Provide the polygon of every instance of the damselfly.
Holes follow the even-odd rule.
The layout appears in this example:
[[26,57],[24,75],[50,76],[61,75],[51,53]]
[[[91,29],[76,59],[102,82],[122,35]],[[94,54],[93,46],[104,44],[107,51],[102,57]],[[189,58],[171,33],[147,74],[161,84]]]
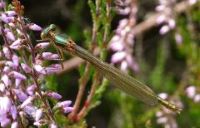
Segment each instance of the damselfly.
[[158,96],[147,86],[141,82],[130,76],[124,73],[118,69],[113,66],[102,61],[90,53],[86,50],[76,44],[71,38],[64,36],[61,34],[55,32],[56,28],[57,27],[53,24],[52,23],[49,27],[45,28],[41,34],[41,38],[44,40],[48,40],[53,41],[55,45],[64,50],[89,62],[104,76],[115,86],[126,93],[133,96],[147,104],[151,105],[155,105],[159,104],[159,103],[172,110],[178,113],[180,113],[181,109],[175,105],[163,99]]

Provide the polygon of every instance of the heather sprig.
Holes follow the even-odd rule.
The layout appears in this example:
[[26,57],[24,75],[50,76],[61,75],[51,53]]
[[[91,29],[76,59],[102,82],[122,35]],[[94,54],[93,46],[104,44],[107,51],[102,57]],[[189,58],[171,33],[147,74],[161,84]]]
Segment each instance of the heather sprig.
[[[88,4],[90,8],[93,23],[91,35],[86,35],[86,38],[88,38],[90,51],[95,54],[95,52],[98,49],[100,59],[105,60],[107,51],[105,49],[107,45],[109,39],[110,33],[110,26],[112,18],[111,11],[111,1],[108,1],[110,0],[104,2],[100,0],[96,0],[94,3],[92,0],[88,0]],[[108,84],[107,80],[105,78],[102,82],[102,77],[100,73],[96,70],[93,75],[93,79],[89,93],[85,101],[83,101],[84,103],[82,107],[80,102],[84,99],[83,98],[87,83],[89,83],[90,75],[91,71],[93,70],[91,64],[87,63],[85,66],[84,72],[81,76],[79,80],[79,88],[74,105],[74,109],[73,110],[69,115],[70,120],[77,123],[78,122],[79,122],[86,117],[85,116],[89,113],[91,109],[100,104],[100,99],[102,96],[104,91]]]
[[[163,107],[158,111],[156,112],[157,122],[157,123],[162,125],[166,128],[168,127],[169,128],[178,128],[178,126],[176,116],[177,116],[174,112],[170,111],[167,109]],[[170,98],[170,101],[175,103],[178,104],[178,105],[183,107],[183,105],[181,101],[177,99],[172,98],[174,97],[168,97],[170,96],[166,93],[161,93],[158,95],[164,99],[168,99],[169,100]]]
[[185,90],[186,96],[192,100],[196,103],[199,103],[200,101],[200,97],[199,88],[197,86],[192,85],[188,86]]
[[159,4],[156,8],[156,12],[157,10],[160,14],[160,15],[157,19],[157,23],[160,24],[162,24],[162,28],[161,26],[159,33],[160,32],[161,35],[165,34],[171,30],[175,28],[176,24],[174,11],[173,9],[175,5],[176,1],[177,0],[159,0]]
[[114,51],[114,53],[111,58],[111,63],[120,65],[121,70],[127,71],[128,67],[129,68],[136,72],[139,71],[139,67],[133,55],[134,39],[134,29],[133,29],[136,23],[137,6],[137,2],[134,0],[126,0],[124,1],[120,0],[116,0],[116,10],[119,14],[127,16],[126,18],[121,19],[117,28],[115,31],[115,33],[110,42],[109,48],[113,51]]
[[[45,76],[52,74],[60,70],[61,66],[57,60],[60,60],[59,55],[45,50],[49,46],[49,42],[41,42],[34,46],[33,41],[30,37],[29,31],[34,31],[39,33],[42,29],[40,26],[34,23],[27,23],[25,18],[23,16],[24,7],[20,3],[18,0],[13,0],[12,4],[8,4],[1,0],[0,5],[0,33],[3,39],[3,44],[0,48],[0,112],[0,121],[1,127],[24,128],[28,126],[48,126],[52,128],[60,127],[57,123],[55,117],[55,112],[59,111],[64,114],[71,112],[73,108],[70,107],[71,101],[58,101],[63,97],[57,93],[47,90],[42,89],[44,85],[41,81],[45,81]],[[47,61],[54,61],[54,63],[50,65],[43,65]],[[49,105],[49,100],[53,100],[55,104],[53,105]]]

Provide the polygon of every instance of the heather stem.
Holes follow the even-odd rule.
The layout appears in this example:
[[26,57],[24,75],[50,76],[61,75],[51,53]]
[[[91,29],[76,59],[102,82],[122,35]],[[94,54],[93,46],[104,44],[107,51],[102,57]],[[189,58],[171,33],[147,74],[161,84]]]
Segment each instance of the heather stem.
[[40,98],[44,104],[46,109],[47,109],[47,112],[49,113],[46,114],[49,119],[53,122],[55,123],[55,119],[54,118],[53,113],[50,106],[49,105],[48,101],[47,100],[42,94],[41,92],[39,83],[38,83],[36,75],[35,74],[37,73],[34,73],[33,80],[34,78],[34,83],[35,83],[37,87],[37,91],[40,97]]
[[89,74],[90,68],[91,65],[88,63],[87,62],[83,76],[80,78],[79,83],[80,83],[78,93],[76,98],[75,103],[73,107],[73,111],[69,114],[69,118],[73,121],[74,121],[78,120],[76,119],[76,115],[78,111],[80,106],[81,100],[83,96],[87,82],[89,78]]
[[85,102],[83,107],[78,114],[77,118],[78,118],[79,121],[81,119],[87,114],[88,110],[88,109],[90,105],[92,99],[95,93],[97,86],[100,84],[101,80],[99,76],[101,76],[99,72],[96,72],[94,78],[92,86],[90,90],[90,92]]
[[[79,113],[78,116],[78,120],[79,120],[85,117],[87,113],[89,110],[92,99],[95,94],[95,92],[97,87],[101,82],[101,80],[102,76],[101,76],[99,71],[97,70],[94,75],[93,83],[91,88],[90,91],[90,92],[85,102],[83,107]],[[110,16],[110,4],[107,0],[106,5],[106,17],[105,17],[107,22],[105,24],[103,35],[103,48],[106,48],[108,37],[110,26],[111,17]],[[104,50],[100,50],[103,52],[100,53],[101,55],[104,54],[105,51]],[[105,59],[104,56],[100,56],[101,59]],[[94,35],[97,35],[95,34],[96,32],[94,31]],[[95,21],[94,24],[95,26]],[[96,10],[98,10],[97,8]]]
[[[86,85],[89,79],[89,77],[90,67],[91,67],[90,63],[87,62],[84,73],[80,79],[79,82],[80,86],[79,84],[79,88],[75,103],[73,107],[74,108],[72,112],[69,114],[69,118],[74,121],[78,120],[77,119],[77,113],[79,109],[81,101],[82,98],[85,90]],[[97,0],[96,3],[97,4],[96,7],[96,19],[93,19],[94,23],[93,21],[92,37],[91,44],[92,44],[91,51],[93,53],[95,49],[96,43],[96,39],[98,26],[96,21],[98,20],[99,10],[99,2],[101,1]]]

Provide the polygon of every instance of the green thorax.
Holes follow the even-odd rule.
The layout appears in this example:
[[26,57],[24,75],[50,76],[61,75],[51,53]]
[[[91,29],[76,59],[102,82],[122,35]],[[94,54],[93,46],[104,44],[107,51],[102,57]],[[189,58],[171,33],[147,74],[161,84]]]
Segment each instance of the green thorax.
[[69,41],[69,37],[67,35],[63,34],[56,34],[55,37],[55,41],[57,44],[58,45],[66,45]]

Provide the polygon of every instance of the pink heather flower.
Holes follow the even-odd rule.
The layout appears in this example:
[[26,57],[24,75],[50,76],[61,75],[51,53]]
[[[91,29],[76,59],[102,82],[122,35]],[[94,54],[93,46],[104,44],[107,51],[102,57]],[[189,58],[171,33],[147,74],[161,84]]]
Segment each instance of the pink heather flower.
[[54,64],[50,65],[50,66],[45,68],[46,74],[50,74],[55,73],[61,70],[61,68],[62,68],[60,64]]
[[28,28],[34,31],[41,31],[43,29],[41,27],[35,24],[31,23],[32,24],[28,24]]
[[[122,31],[124,31],[124,34],[121,34],[122,36],[127,34],[127,33],[131,31],[131,26],[127,25]],[[121,33],[122,33],[122,32],[121,31]]]
[[196,94],[196,87],[194,86],[190,86],[186,88],[186,94],[189,98],[193,98]]
[[17,89],[20,85],[22,80],[20,79],[15,79],[15,86]]
[[116,41],[114,41],[114,37],[113,37],[109,46],[110,49],[114,51],[122,51],[124,48],[124,44],[120,41],[122,40]]
[[36,122],[40,120],[42,116],[43,111],[41,110],[43,109],[40,109],[36,110],[35,116],[35,120]]
[[50,44],[49,42],[42,42],[44,43],[40,43],[35,46],[35,50],[39,49],[43,49],[42,50],[48,47]]
[[165,34],[176,27],[175,17],[174,17],[173,13],[173,9],[175,5],[175,1],[173,0],[159,0],[159,4],[156,8],[156,12],[157,10],[161,15],[162,16],[158,16],[157,21],[158,24],[164,23],[165,24],[161,27],[160,31],[160,34],[163,35]]
[[11,85],[11,82],[8,76],[7,75],[3,75],[1,78],[1,81],[3,81],[3,83],[7,86]]
[[177,128],[177,122],[176,124],[175,114],[171,111],[167,110],[169,109],[163,108],[163,110],[162,111],[158,111],[156,114],[157,119],[157,123],[160,124],[164,125],[165,128],[169,128],[167,127],[173,128]]
[[17,40],[13,42],[10,46],[11,49],[19,50],[22,46],[22,40],[21,39],[17,39]]
[[175,33],[175,38],[176,42],[178,45],[182,44],[183,40],[181,35],[179,33]]
[[164,115],[163,112],[159,111],[156,112],[156,117],[160,117]]
[[11,69],[9,68],[12,68],[8,66],[10,65],[6,65],[7,63],[6,61],[5,63],[5,67],[4,65],[3,72],[3,73],[7,73],[11,71]]
[[167,99],[168,95],[167,93],[159,93],[161,94],[157,95],[163,99]]
[[11,101],[8,97],[4,96],[5,97],[0,97],[0,116],[6,114],[8,111],[9,113],[9,111],[11,107]]
[[38,121],[36,121],[32,124],[40,128],[41,127],[48,124],[47,120],[42,120],[42,119]]
[[10,109],[10,114],[11,112],[12,119],[16,120],[17,118],[17,108],[14,106],[13,105]]
[[163,25],[165,26],[162,26],[159,32],[162,36],[163,35],[167,33],[170,29],[168,25]]
[[14,54],[12,57],[12,60],[14,68],[17,68],[19,65],[19,60],[18,56]]
[[40,65],[34,65],[34,67],[35,71],[39,73],[40,74],[41,74],[45,75],[46,73],[45,69],[43,69],[45,68]]
[[39,119],[41,120],[39,120],[34,122],[33,125],[34,125],[40,128],[42,126],[47,125],[47,123],[50,123],[46,121],[48,120]]
[[[118,49],[120,50],[121,48],[121,50],[125,47],[123,46],[122,46],[123,48],[122,48],[118,46],[115,45],[118,43],[122,45],[124,44],[122,43],[124,43],[122,37],[121,39],[121,35],[117,34],[115,35],[114,35],[110,41],[109,47],[114,51],[118,51]],[[113,43],[114,43],[114,44],[113,45]],[[120,48],[118,48],[118,47],[119,47]]]
[[43,125],[41,121],[37,121],[32,124],[34,125],[40,127]]
[[14,91],[16,95],[20,102],[24,102],[28,97],[28,95],[21,90],[15,89]]
[[13,28],[17,27],[16,26],[13,22],[11,22],[7,24],[9,25],[9,26]]
[[115,42],[119,41],[121,37],[119,36],[121,35],[114,35],[111,40],[110,42]]
[[122,51],[123,52],[117,52],[112,55],[111,60],[112,63],[116,63],[123,60],[125,58],[126,54],[126,53]]
[[165,15],[162,15],[158,16],[156,20],[157,24],[161,24],[166,21],[166,16]]
[[196,0],[188,0],[189,4],[192,5],[196,3],[198,1]]
[[129,54],[126,56],[126,60],[130,68],[136,72],[140,71],[139,70],[139,67],[137,63],[135,61],[133,57]]
[[198,94],[194,96],[194,102],[200,102],[200,94]]
[[128,19],[123,19],[119,21],[119,25],[118,29],[122,29],[127,26],[128,22]]
[[9,29],[5,29],[4,31],[6,36],[8,40],[13,41],[15,41],[15,36],[14,35]]
[[[122,0],[116,2],[118,12],[123,10],[128,15],[127,18],[121,19],[113,37],[110,41],[110,43],[109,48],[115,52],[111,58],[111,62],[115,64],[115,63],[120,64],[122,70],[127,70],[128,66],[129,67],[133,69],[136,68],[132,60],[131,64],[130,62],[127,62],[126,55],[127,57],[129,53],[131,55],[133,50],[132,48],[134,45],[134,35],[135,35],[134,31],[133,27],[134,28],[136,21],[136,17],[137,7],[134,2],[129,1],[131,0],[120,1]],[[131,57],[133,57],[132,55]],[[132,68],[133,67],[135,68]]]
[[172,29],[174,29],[176,25],[176,23],[174,19],[169,19],[168,22],[169,27]]
[[117,29],[116,32],[118,34],[122,36],[120,37],[124,37],[127,33],[127,30],[126,32],[125,28],[121,29]]
[[3,128],[8,126],[11,122],[11,120],[5,116],[2,117],[1,115],[0,120],[1,127],[3,127]]
[[0,8],[4,8],[5,6],[5,2],[1,1],[3,2],[0,2]]
[[11,76],[17,79],[26,80],[27,79],[26,76],[18,72],[14,71],[13,71],[9,73],[9,76]]
[[167,117],[160,117],[157,119],[157,123],[160,124],[167,123],[168,119]]
[[2,83],[0,83],[0,91],[3,92],[5,91],[5,85]]
[[12,61],[6,61],[5,65],[10,67],[14,67],[14,65]]
[[34,99],[34,97],[30,96],[21,104],[21,108],[23,108],[28,105],[31,104]]
[[6,11],[7,16],[11,17],[9,16],[15,16],[16,14],[16,12],[14,11]]
[[51,125],[50,123],[50,128],[58,128],[57,125],[56,126],[53,122]]
[[32,71],[32,70],[27,64],[21,63],[21,66],[25,73],[31,73]]
[[[5,74],[11,71],[11,68],[8,66],[4,66],[3,70],[3,74],[4,72]],[[7,64],[7,63],[8,62],[4,63]]]
[[[9,66],[4,66],[3,71],[5,74],[10,72],[11,70],[10,66],[8,65]],[[4,63],[7,64],[7,63],[8,62]]]
[[58,108],[67,107],[70,105],[71,105],[72,101],[68,100],[60,102],[58,102],[54,107],[54,108]]
[[2,13],[0,17],[0,21],[1,19],[5,24],[6,22],[6,24],[14,21],[14,17],[8,17],[6,14]]
[[121,9],[117,8],[117,12],[122,15],[126,15],[130,13],[131,9],[128,7],[124,8],[126,9]]
[[128,67],[128,65],[127,61],[122,61],[120,67],[120,68],[122,71],[126,71]]
[[7,47],[3,47],[3,52],[6,58],[9,59],[11,58],[11,54],[9,49]]
[[11,128],[18,128],[18,123],[17,122],[13,122],[11,125]]
[[58,54],[54,54],[50,52],[43,52],[42,54],[42,58],[46,60],[59,60],[59,58],[60,58]]
[[68,113],[72,111],[73,109],[73,107],[65,107],[63,108],[64,112],[64,113]]
[[29,104],[30,105],[27,105],[23,107],[23,111],[22,114],[26,113],[28,115],[32,117],[35,117],[35,112],[36,114],[37,107],[34,106]]
[[63,97],[59,94],[55,92],[49,92],[46,94],[50,97],[58,100],[62,98]]
[[26,90],[27,93],[31,96],[35,93],[36,87],[36,85],[34,84],[29,86],[28,86]]
[[163,5],[160,5],[156,6],[156,11],[165,11],[163,10],[167,8]]

